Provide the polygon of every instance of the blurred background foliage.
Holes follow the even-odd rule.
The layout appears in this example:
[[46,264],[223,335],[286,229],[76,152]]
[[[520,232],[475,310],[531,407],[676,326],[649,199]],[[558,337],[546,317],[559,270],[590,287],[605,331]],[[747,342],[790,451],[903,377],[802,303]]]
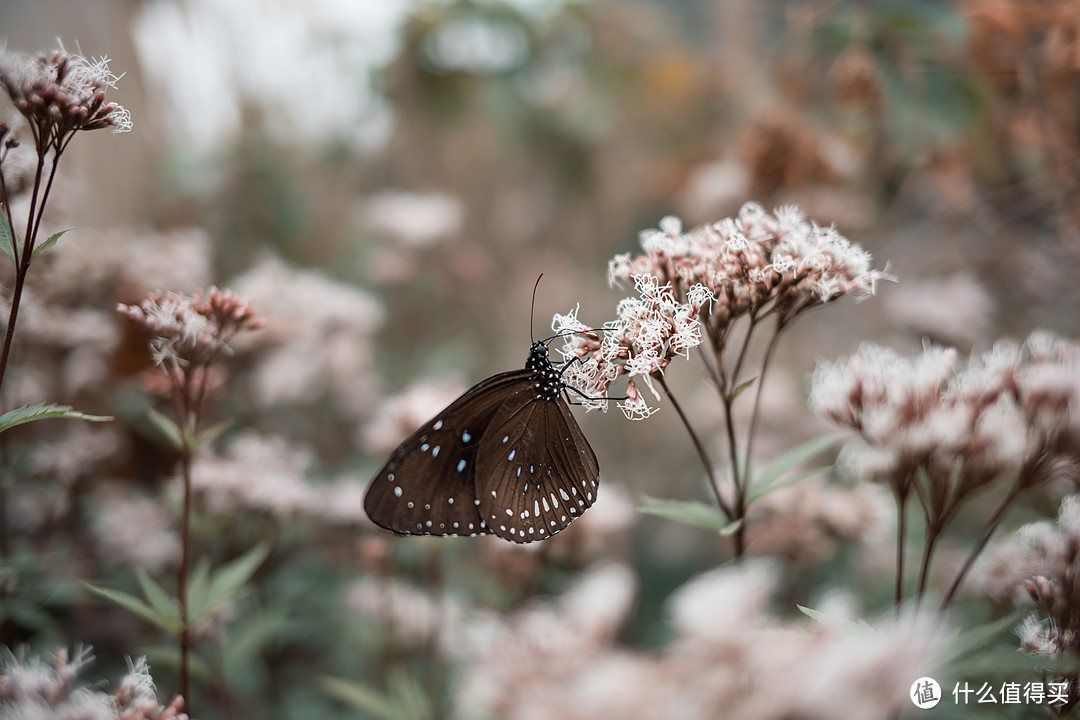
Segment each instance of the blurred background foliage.
[[[391,539],[370,526],[359,507],[363,486],[406,432],[471,383],[524,362],[529,342],[530,291],[542,271],[533,333],[543,337],[551,314],[576,307],[587,324],[610,320],[624,291],[607,285],[607,260],[636,248],[636,233],[675,213],[689,226],[734,215],[743,202],[798,203],[817,223],[834,224],[900,280],[863,304],[845,303],[817,312],[785,337],[765,398],[765,434],[757,446],[766,456],[826,430],[804,407],[808,374],[817,360],[847,353],[869,338],[910,350],[927,338],[967,350],[1044,327],[1075,338],[1080,307],[1077,167],[1080,137],[1080,10],[1069,0],[876,1],[517,0],[270,3],[263,0],[16,0],[3,8],[7,49],[32,53],[62,43],[87,55],[108,55],[123,78],[114,98],[131,110],[136,129],[129,137],[83,137],[70,151],[50,224],[73,227],[32,282],[36,316],[19,339],[6,407],[40,396],[120,417],[110,429],[51,426],[10,433],[3,466],[11,484],[0,594],[3,642],[50,652],[59,644],[92,643],[106,668],[122,666],[124,654],[148,653],[160,686],[170,687],[176,650],[131,616],[95,601],[73,582],[80,578],[134,592],[133,563],[168,581],[176,499],[173,457],[145,420],[145,339],[121,323],[112,309],[158,287],[185,292],[213,282],[248,295],[270,326],[239,341],[215,414],[237,420],[199,473],[208,479],[196,518],[196,553],[223,563],[268,538],[275,547],[246,594],[201,635],[204,667],[194,700],[197,717],[354,717],[358,705],[377,716],[421,717],[446,710],[453,674],[430,627],[458,610],[395,619],[393,587],[504,611],[565,587],[575,572],[600,559],[628,562],[640,579],[639,599],[621,638],[643,648],[667,641],[662,605],[674,587],[729,557],[725,542],[709,532],[630,512],[640,496],[707,500],[703,472],[670,408],[634,425],[617,414],[577,414],[598,455],[612,506],[535,548],[468,540]],[[822,588],[847,587],[868,613],[890,602],[888,531],[883,540],[854,544],[834,537],[809,559],[792,556],[780,612],[820,600]],[[673,365],[668,376],[700,429],[720,449],[721,413],[694,361]],[[316,682],[322,676],[354,679],[412,700],[387,710],[379,697]],[[982,619],[994,609],[974,593],[963,611]],[[1051,500],[1019,516],[1054,514]],[[137,553],[156,543],[163,548],[156,560]]]

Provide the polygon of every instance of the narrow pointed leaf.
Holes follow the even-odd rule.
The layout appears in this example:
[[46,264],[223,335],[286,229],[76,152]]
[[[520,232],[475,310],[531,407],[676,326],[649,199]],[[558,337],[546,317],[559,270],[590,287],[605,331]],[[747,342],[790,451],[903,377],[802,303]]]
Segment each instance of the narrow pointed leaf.
[[399,704],[405,711],[405,717],[417,720],[423,720],[430,717],[430,703],[420,683],[411,675],[403,671],[399,671],[390,675],[389,682],[391,693],[397,700]]
[[730,522],[719,508],[697,501],[687,501],[665,500],[645,496],[645,504],[637,508],[641,512],[707,528],[723,534],[729,534],[737,529],[739,521]]
[[84,586],[92,592],[117,604],[151,623],[172,633],[178,632],[179,624],[172,621],[168,618],[163,616],[144,601],[125,592],[97,586],[84,582]]
[[801,473],[787,477],[783,480],[778,481],[765,488],[757,489],[756,484],[754,490],[747,499],[748,506],[771,492],[794,485],[811,477],[823,474],[831,470],[833,466],[830,465],[817,468]]
[[752,482],[750,497],[759,497],[763,495],[784,475],[800,464],[810,459],[841,440],[847,436],[841,433],[835,433],[810,440],[787,451],[764,467]]
[[825,612],[796,604],[796,608],[805,615],[817,622],[830,628],[844,627],[853,629],[874,630],[874,628],[863,620],[853,620],[849,618],[834,614]]
[[56,244],[59,239],[65,234],[71,230],[70,228],[56,233],[51,236],[45,241],[36,247],[32,252],[31,257],[36,257],[38,253],[51,247]]
[[196,563],[190,575],[188,586],[188,615],[189,623],[193,623],[210,612],[214,608],[208,607],[208,593],[211,567],[209,558],[201,557]]
[[162,434],[175,449],[182,450],[184,446],[179,427],[176,422],[159,411],[152,407],[147,410],[148,417],[151,422]]
[[178,610],[172,599],[161,586],[156,583],[142,567],[136,567],[136,577],[145,597],[154,610],[164,617],[174,621],[179,625],[179,615]]
[[14,265],[18,266],[17,253],[16,246],[21,247],[21,242],[16,236],[13,244],[11,229],[6,219],[0,214],[0,248],[11,261]]
[[322,677],[319,681],[323,689],[329,694],[353,707],[364,711],[373,716],[382,720],[401,720],[404,716],[403,708],[399,706],[391,696],[367,685],[332,677]]
[[751,387],[757,381],[757,377],[753,377],[737,386],[731,394],[730,400],[733,400],[740,396],[745,391]]
[[95,422],[104,422],[113,420],[113,416],[102,416],[92,415],[76,411],[71,407],[66,405],[41,403],[34,405],[27,405],[7,412],[0,416],[0,433],[18,425],[44,419],[56,418],[80,419]]
[[206,612],[211,612],[223,602],[233,597],[251,578],[254,573],[266,558],[269,553],[269,545],[261,544],[254,547],[245,554],[220,568],[213,576],[208,588],[206,602]]
[[218,438],[223,433],[232,426],[233,421],[231,418],[222,421],[202,431],[195,440],[193,449],[199,449],[212,442]]

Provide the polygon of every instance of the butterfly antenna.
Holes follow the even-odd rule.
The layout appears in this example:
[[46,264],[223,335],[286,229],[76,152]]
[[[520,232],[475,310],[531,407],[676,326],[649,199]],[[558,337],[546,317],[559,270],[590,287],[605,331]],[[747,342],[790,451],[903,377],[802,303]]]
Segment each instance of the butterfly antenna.
[[530,342],[535,343],[533,331],[535,304],[537,290],[539,283],[543,276],[543,273],[540,273],[534,286],[530,311]]

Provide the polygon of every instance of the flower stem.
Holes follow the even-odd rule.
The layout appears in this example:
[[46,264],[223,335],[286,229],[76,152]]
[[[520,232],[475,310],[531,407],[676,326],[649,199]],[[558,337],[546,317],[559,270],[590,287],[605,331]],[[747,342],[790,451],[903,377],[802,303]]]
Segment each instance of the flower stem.
[[710,484],[719,506],[729,520],[734,520],[732,510],[720,494],[720,489],[716,479],[712,463],[700,439],[690,423],[685,413],[666,383],[662,374],[656,373],[652,376],[656,379],[675,409],[688,433],[705,468]]
[[1018,482],[998,507],[987,523],[978,542],[969,554],[946,594],[940,606],[941,611],[946,610],[955,598],[961,584],[979,556],[1004,518],[1013,503],[1027,486],[1022,482]]
[[183,483],[183,505],[181,523],[181,559],[178,571],[178,589],[181,626],[179,636],[181,658],[180,665],[180,693],[184,698],[187,709],[191,708],[189,669],[189,652],[191,640],[188,611],[188,574],[190,543],[190,522],[192,498],[191,463],[191,453],[189,444],[185,442],[182,449],[181,464]]
[[894,487],[894,495],[897,505],[896,575],[895,582],[894,603],[897,614],[899,615],[903,596],[903,583],[906,537],[906,491]]

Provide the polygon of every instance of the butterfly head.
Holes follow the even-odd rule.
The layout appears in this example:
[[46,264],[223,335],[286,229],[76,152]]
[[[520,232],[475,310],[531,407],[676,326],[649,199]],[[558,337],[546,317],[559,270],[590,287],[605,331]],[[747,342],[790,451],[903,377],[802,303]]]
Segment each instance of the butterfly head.
[[559,370],[554,367],[550,361],[548,347],[543,341],[533,342],[530,348],[530,354],[525,366],[527,370],[533,373],[534,388],[539,399],[552,400],[558,397],[564,387]]

